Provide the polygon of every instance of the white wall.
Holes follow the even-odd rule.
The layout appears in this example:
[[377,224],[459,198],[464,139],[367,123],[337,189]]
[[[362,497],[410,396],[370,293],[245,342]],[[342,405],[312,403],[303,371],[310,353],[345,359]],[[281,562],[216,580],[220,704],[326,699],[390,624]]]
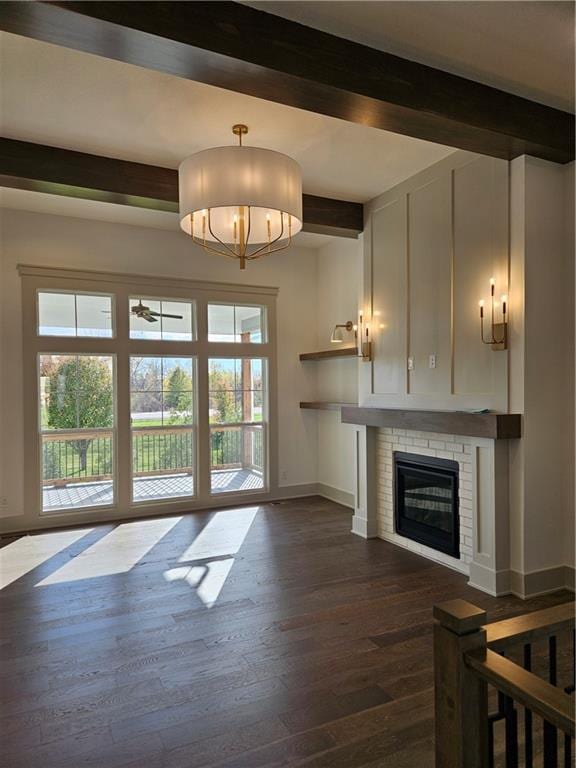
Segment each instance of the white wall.
[[549,572],[565,564],[574,566],[574,216],[573,165],[567,167],[523,156],[512,162],[511,234],[512,318],[510,382],[511,408],[524,413],[523,439],[511,447],[511,508],[512,568],[528,575]]
[[[330,339],[335,323],[357,322],[358,304],[362,266],[362,240],[337,239],[319,250],[318,255],[317,308],[318,326],[318,350],[331,349]],[[318,427],[318,482],[337,499],[351,504],[354,491],[354,427],[340,423],[340,411],[311,411],[309,418],[316,419]],[[317,400],[335,402],[358,403],[358,361],[353,358],[326,360],[306,364],[317,368]],[[354,344],[353,334],[346,335],[342,346]],[[335,489],[344,495],[332,494]]]
[[23,490],[25,479],[22,426],[24,407],[35,407],[34,403],[24,403],[22,396],[22,348],[20,279],[16,270],[17,263],[120,272],[272,286],[279,287],[277,309],[278,328],[279,392],[279,483],[293,493],[317,482],[317,424],[306,417],[299,407],[299,400],[314,400],[316,395],[316,370],[300,364],[298,353],[317,347],[317,263],[315,251],[294,246],[289,251],[265,258],[249,266],[245,272],[240,272],[237,263],[208,255],[192,246],[181,233],[161,230],[5,209],[1,220],[2,254],[0,277],[0,335],[2,366],[0,378],[1,409],[0,424],[2,449],[0,469],[0,499],[5,499],[0,516],[20,516],[23,512]]

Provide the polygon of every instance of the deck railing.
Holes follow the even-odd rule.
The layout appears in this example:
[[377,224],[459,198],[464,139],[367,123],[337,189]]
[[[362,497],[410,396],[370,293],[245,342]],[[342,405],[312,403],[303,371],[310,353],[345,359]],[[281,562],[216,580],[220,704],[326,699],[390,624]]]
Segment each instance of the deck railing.
[[211,449],[211,469],[242,468],[263,471],[263,424],[214,424],[210,426]]
[[[113,472],[114,433],[109,429],[68,431],[56,430],[42,434],[42,475],[43,485],[63,486],[79,482],[92,482],[112,479]],[[175,426],[171,427],[136,427],[132,432],[133,476],[145,476],[174,473],[192,473],[194,469],[195,442],[194,427]],[[242,468],[263,471],[263,424],[226,424],[222,425],[210,425],[211,469]]]
[[113,464],[114,436],[111,430],[104,429],[84,430],[70,431],[58,430],[42,433],[42,475],[43,485],[65,485],[69,483],[94,481],[111,479],[113,474]]
[[[574,699],[574,604],[568,603],[500,622],[486,624],[486,612],[463,600],[454,600],[434,607],[434,618],[436,768],[489,768],[500,765],[510,768],[535,768],[536,764],[545,768],[572,767],[575,729]],[[558,681],[559,638],[571,646],[561,658],[570,660],[569,681]],[[533,646],[545,644],[546,679],[533,672]],[[498,724],[503,728],[502,738],[495,737]],[[489,712],[489,703],[493,697],[496,702],[494,710]],[[520,663],[512,660],[509,655],[520,656]]]

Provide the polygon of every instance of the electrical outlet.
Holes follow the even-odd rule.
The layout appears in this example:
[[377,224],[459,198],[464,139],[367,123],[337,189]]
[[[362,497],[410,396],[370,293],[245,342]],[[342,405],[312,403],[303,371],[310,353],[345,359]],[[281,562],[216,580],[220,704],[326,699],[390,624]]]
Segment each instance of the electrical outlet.
[[430,356],[429,354],[429,368],[431,369],[435,369],[436,367],[436,356],[435,354],[431,354]]
[[288,479],[288,472],[284,470],[284,471],[281,472],[281,476],[280,477],[281,481],[287,481]]
[[409,356],[408,359],[408,370],[410,371],[414,370],[414,358],[411,356]]

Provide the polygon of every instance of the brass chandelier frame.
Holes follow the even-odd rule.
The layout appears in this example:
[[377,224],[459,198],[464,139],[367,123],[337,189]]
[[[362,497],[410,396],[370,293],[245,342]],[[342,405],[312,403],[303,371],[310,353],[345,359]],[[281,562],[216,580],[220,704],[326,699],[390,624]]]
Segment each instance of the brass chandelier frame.
[[[195,213],[191,213],[191,235],[193,242],[201,247],[209,253],[239,260],[241,270],[245,269],[247,261],[253,260],[265,255],[284,250],[291,245],[292,237],[292,223],[290,214],[280,211],[281,221],[281,231],[277,237],[271,238],[271,220],[267,216],[268,242],[249,251],[249,242],[251,227],[251,206],[238,205],[239,214],[238,220],[234,222],[234,244],[227,244],[217,236],[212,229],[211,214],[211,208],[201,212],[202,220],[202,238],[194,234],[194,227]],[[284,217],[288,215],[288,237],[286,241],[276,246],[284,238],[285,228]],[[207,232],[222,249],[209,244],[206,238]]]

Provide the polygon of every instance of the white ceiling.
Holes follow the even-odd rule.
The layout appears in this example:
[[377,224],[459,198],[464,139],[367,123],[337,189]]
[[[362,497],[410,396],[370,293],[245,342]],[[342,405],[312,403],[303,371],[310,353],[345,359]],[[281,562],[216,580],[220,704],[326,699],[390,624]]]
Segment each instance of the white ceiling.
[[351,40],[488,84],[506,91],[565,110],[574,111],[574,2],[519,0],[402,1],[385,2],[360,0],[327,2],[312,0],[300,1],[264,0],[247,4],[260,9]]

